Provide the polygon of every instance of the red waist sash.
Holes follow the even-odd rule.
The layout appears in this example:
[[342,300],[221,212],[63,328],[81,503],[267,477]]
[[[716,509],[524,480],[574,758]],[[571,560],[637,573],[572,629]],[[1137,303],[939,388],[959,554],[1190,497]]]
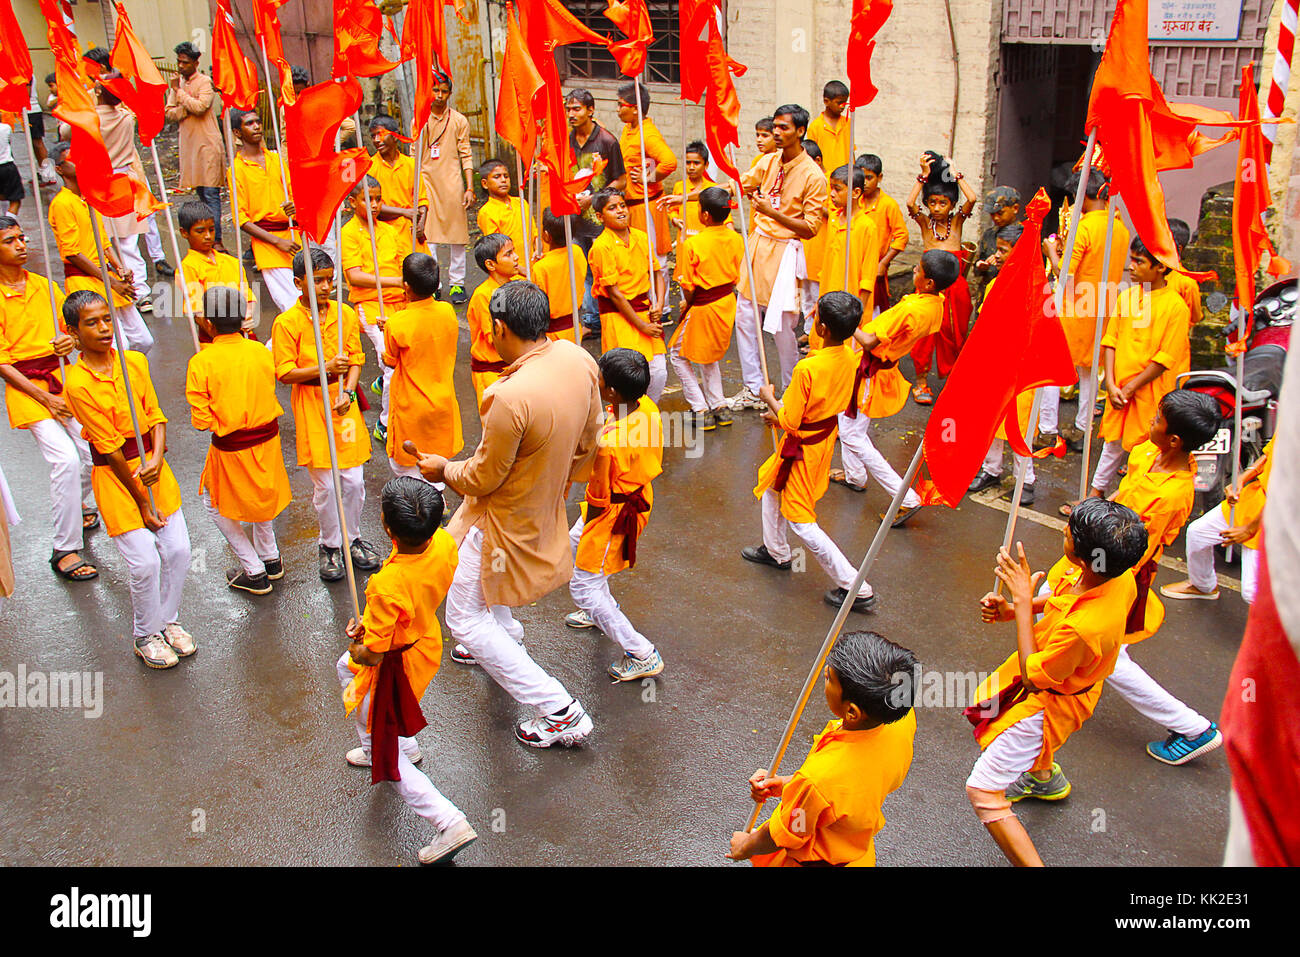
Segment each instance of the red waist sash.
[[401,780],[398,765],[399,737],[412,737],[427,725],[402,664],[401,657],[415,643],[383,653],[371,695],[372,763],[372,783]]
[[263,218],[252,222],[252,225],[256,226],[268,232],[284,232],[297,227],[296,221],[290,220],[282,220],[267,218]]
[[65,274],[65,280],[69,278],[80,278],[101,279],[102,277],[98,274],[85,271],[80,267],[64,259],[62,262]]
[[555,333],[568,330],[572,330],[573,324],[573,316],[571,312],[560,316],[556,316],[552,318],[547,330],[548,333]]
[[[1016,675],[998,695],[995,709],[990,710],[988,706],[994,699],[976,703],[963,709],[963,714],[974,727],[973,733],[976,739],[980,738],[988,727],[999,715],[1003,714],[1010,708],[1029,697],[1030,693],[1024,684],[1021,675]],[[1076,692],[1067,694],[1053,689],[1044,689],[1049,694],[1060,696],[1080,696],[1095,687],[1095,682]]]
[[500,373],[504,371],[508,364],[503,360],[499,360],[493,361],[476,358],[471,356],[470,368],[473,373]]
[[845,411],[846,418],[856,418],[858,413],[859,396],[864,380],[870,379],[878,372],[897,367],[897,360],[883,360],[867,350],[863,356],[855,375],[849,404]]
[[224,452],[235,452],[255,447],[279,435],[278,419],[273,419],[261,425],[235,430],[225,435],[213,435],[211,439],[212,447]]
[[[617,306],[611,298],[597,295],[596,300],[600,315],[611,314],[620,314]],[[628,301],[634,312],[648,311],[650,307],[649,292],[640,295]]]
[[[623,534],[622,553],[629,566],[634,566],[636,561],[636,545],[639,532],[637,516],[650,511],[650,505],[644,496],[644,485],[628,493],[612,493],[610,497],[610,506],[620,506],[611,530],[612,534]],[[607,509],[588,504],[587,523],[594,521],[602,516]]]
[[[134,435],[126,438],[119,450],[127,461],[141,457]],[[92,443],[90,446],[92,462],[94,466],[109,466],[109,456],[99,452]],[[145,454],[151,454],[154,447],[151,433],[145,433],[143,437]]]
[[55,354],[12,362],[14,368],[30,380],[44,382],[50,395],[60,395],[63,391],[62,382],[56,374],[59,369],[59,359]]
[[823,419],[800,424],[799,433],[808,432],[808,434],[786,433],[782,442],[779,453],[781,459],[772,488],[779,492],[784,490],[795,462],[804,460],[803,446],[813,444],[824,440],[834,434],[838,424],[838,416],[834,415]]
[[692,298],[689,308],[684,311],[683,317],[696,307],[710,304],[726,298],[731,295],[735,294],[736,288],[734,284],[723,284],[721,285],[697,289]]

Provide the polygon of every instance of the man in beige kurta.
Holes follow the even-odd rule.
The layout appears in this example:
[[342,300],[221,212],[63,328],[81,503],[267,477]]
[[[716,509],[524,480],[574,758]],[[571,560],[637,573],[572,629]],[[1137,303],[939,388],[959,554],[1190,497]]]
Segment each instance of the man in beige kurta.
[[446,600],[445,625],[458,643],[451,658],[463,664],[478,664],[520,703],[534,707],[538,716],[516,727],[516,739],[535,747],[576,744],[592,731],[591,719],[560,682],[546,673],[523,649],[523,627],[513,618],[510,608],[536,601],[571,578],[572,562],[564,502],[571,482],[587,480],[594,458],[602,413],[596,364],[587,352],[567,340],[549,341],[549,297],[532,282],[504,283],[489,299],[493,343],[507,365],[500,378],[485,390],[480,410],[483,429],[481,442],[469,460],[450,462],[437,455],[420,455],[419,466],[426,481],[444,482],[466,498],[447,529],[459,543],[459,562]]
[[[430,115],[424,131],[423,172],[432,189],[422,235],[416,238],[432,247],[445,244],[450,247],[448,276],[450,301],[458,305],[469,300],[465,289],[466,249],[469,239],[467,211],[474,201],[474,173],[467,117],[450,107],[451,79],[435,70]],[[438,256],[436,249],[430,248],[430,254]]]
[[220,191],[225,175],[224,147],[217,116],[215,89],[210,78],[198,71],[200,51],[187,40],[174,47],[178,72],[168,87],[165,117],[169,121],[178,123],[179,143],[180,189],[194,189],[198,198],[213,211],[216,240],[219,245],[222,237]]
[[[781,390],[789,381],[799,354],[794,329],[799,313],[793,260],[787,263],[788,273],[781,270],[783,258],[793,256],[799,240],[814,238],[824,226],[829,192],[827,176],[802,147],[809,116],[803,108],[791,105],[779,108],[773,119],[773,135],[778,147],[741,175],[741,187],[752,202],[754,228],[750,240],[756,290],[751,291],[747,272],[742,271],[737,288],[736,335],[737,351],[741,362],[744,388],[730,400],[734,410],[767,408],[757,395],[763,380],[758,333],[758,305],[765,309],[772,303],[774,286],[781,314],[779,331],[774,333],[781,369]],[[776,315],[763,324],[770,329],[776,325]],[[778,287],[778,277],[787,280]]]

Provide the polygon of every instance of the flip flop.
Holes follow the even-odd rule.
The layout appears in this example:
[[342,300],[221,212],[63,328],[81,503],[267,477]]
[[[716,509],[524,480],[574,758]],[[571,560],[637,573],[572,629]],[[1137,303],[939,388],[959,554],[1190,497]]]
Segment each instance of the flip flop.
[[100,528],[101,522],[99,512],[95,509],[83,509],[83,533]]
[[[99,572],[92,564],[83,560],[78,561],[68,568],[60,568],[58,563],[68,556],[78,554],[76,551],[64,551],[54,550],[50,562],[52,570],[66,581],[79,582],[91,581],[99,577]],[[76,572],[85,568],[90,568],[92,573],[85,575],[77,575]]]
[[852,483],[847,480],[845,472],[841,469],[831,469],[829,476],[830,481],[844,486],[857,493],[864,493],[867,487],[857,485]]
[[1072,513],[1073,503],[1066,503],[1059,506],[1058,512],[1062,517],[1069,518]]

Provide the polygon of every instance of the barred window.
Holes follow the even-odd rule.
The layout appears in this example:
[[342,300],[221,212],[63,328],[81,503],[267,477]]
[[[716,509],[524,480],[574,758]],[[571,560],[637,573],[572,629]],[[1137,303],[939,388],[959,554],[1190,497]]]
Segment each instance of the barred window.
[[[644,82],[676,84],[680,81],[678,26],[678,3],[674,0],[646,0],[655,39],[648,48]],[[615,60],[606,48],[584,43],[564,46],[560,68],[566,80],[617,79],[622,77]],[[604,14],[607,5],[606,0],[566,0],[565,6],[574,16],[595,33],[617,39],[622,36],[619,30]]]

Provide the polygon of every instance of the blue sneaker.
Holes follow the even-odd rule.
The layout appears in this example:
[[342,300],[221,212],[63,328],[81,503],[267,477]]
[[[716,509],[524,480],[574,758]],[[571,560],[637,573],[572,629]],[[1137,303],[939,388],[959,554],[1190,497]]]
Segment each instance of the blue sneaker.
[[1195,738],[1189,738],[1177,732],[1171,732],[1163,742],[1150,742],[1145,749],[1150,756],[1163,763],[1176,766],[1184,764],[1221,746],[1223,742],[1223,737],[1216,724],[1212,722],[1207,730]]
[[376,442],[382,443],[386,443],[387,437],[387,428],[381,423],[377,422],[372,432],[372,435]]
[[383,377],[381,376],[373,380],[369,388],[374,395],[382,397],[383,391]]

